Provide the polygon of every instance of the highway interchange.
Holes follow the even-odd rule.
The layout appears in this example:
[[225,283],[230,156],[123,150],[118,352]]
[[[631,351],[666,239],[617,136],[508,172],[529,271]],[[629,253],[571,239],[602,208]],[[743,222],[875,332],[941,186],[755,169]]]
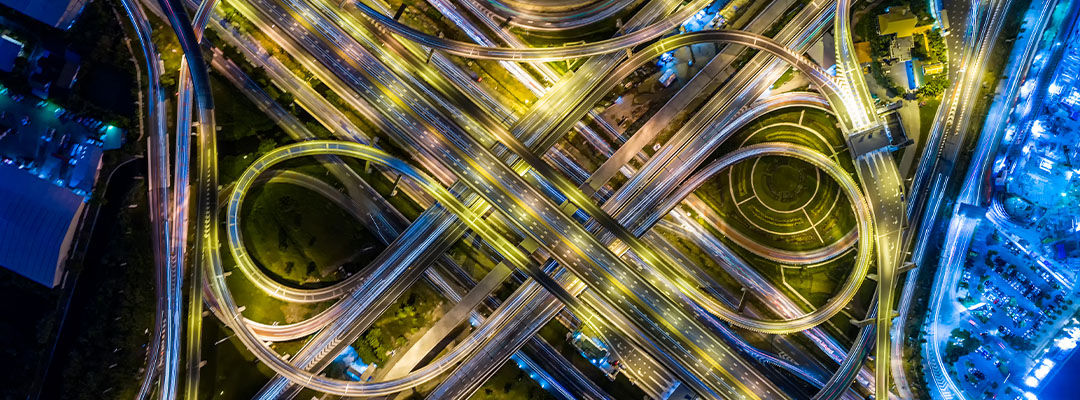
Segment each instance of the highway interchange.
[[[905,196],[905,183],[888,145],[853,152],[855,177],[830,157],[810,148],[777,142],[747,146],[705,163],[721,142],[763,115],[790,107],[829,109],[850,144],[873,139],[886,129],[855,58],[851,34],[851,1],[810,0],[771,38],[748,29],[673,33],[686,20],[712,1],[430,1],[476,43],[445,39],[405,25],[383,2],[340,2],[325,0],[220,0],[236,10],[407,153],[416,165],[380,150],[371,132],[365,132],[272,56],[214,12],[216,1],[124,0],[124,6],[137,30],[151,76],[149,114],[153,122],[148,146],[159,308],[140,397],[198,398],[203,303],[260,362],[277,374],[258,392],[257,398],[292,398],[303,388],[339,396],[387,397],[444,378],[427,398],[467,398],[508,359],[552,371],[570,397],[607,398],[537,334],[542,326],[566,312],[601,334],[625,363],[623,370],[650,396],[660,397],[680,383],[702,398],[799,398],[758,365],[774,365],[816,388],[814,399],[910,397],[901,366],[901,339],[892,325],[898,298],[902,317],[913,281],[900,284],[908,249],[927,236],[914,234],[923,207],[941,207],[940,183],[924,182],[930,176],[948,176],[960,141],[948,139],[965,131],[976,78],[1010,1],[978,2],[990,10],[963,56],[970,68],[948,93],[934,134],[916,174],[914,196]],[[796,265],[818,264],[855,248],[855,262],[828,301],[807,312],[680,209],[702,205],[693,193],[705,181],[736,163],[766,156],[791,157],[810,163],[840,185],[858,222],[852,234],[815,252],[782,251],[736,236],[732,241],[765,258]],[[363,272],[318,290],[289,287],[266,274],[247,251],[240,227],[240,210],[250,188],[268,182],[298,185],[321,194],[370,225],[387,247]],[[626,161],[642,157],[631,147],[614,167],[593,176],[555,145],[571,130],[598,144],[615,130],[593,108],[638,69],[675,48],[710,42],[723,51],[758,50],[740,69],[717,57],[729,79],[658,151],[634,169]],[[432,283],[461,310],[448,326],[470,321],[474,328],[446,352],[416,369],[415,360],[370,383],[327,376],[321,372],[408,288],[422,278]],[[235,182],[219,183],[213,99],[208,79],[210,68],[226,77],[297,142],[262,154]],[[203,51],[202,32],[207,25],[264,71],[339,140],[320,140],[258,87],[232,61]],[[686,266],[686,261],[653,228],[685,231],[716,254],[750,293],[768,301],[744,311],[737,293],[713,293],[708,275]],[[161,69],[144,8],[170,23],[183,49],[174,156],[170,156]],[[290,325],[247,320],[230,291],[226,276],[238,273],[267,296],[295,303],[333,303],[313,317]],[[503,103],[447,56],[495,60],[538,98],[522,115]],[[612,39],[542,48],[526,47],[506,27],[552,32],[574,29],[607,19],[627,7],[638,8]],[[369,162],[427,210],[410,223],[344,162],[345,157]],[[445,252],[463,237],[479,238],[504,261],[479,282],[468,278]],[[869,277],[876,283],[874,300],[848,349],[821,325],[845,312]],[[797,362],[758,349],[741,336],[746,331],[782,336],[778,342],[800,355],[808,346],[785,337],[799,333],[832,364]],[[348,196],[310,176],[272,169],[277,163],[300,157],[314,157],[343,183]],[[831,26],[836,42],[836,75],[802,55]],[[799,71],[817,92],[766,94],[788,66]],[[308,337],[300,352],[284,357],[267,344]],[[560,77],[545,61],[584,59],[575,72]],[[494,285],[513,277],[521,283],[504,301],[493,296]],[[618,172],[628,179],[615,191],[603,186]],[[449,333],[432,331],[434,343]],[[409,350],[426,354],[429,344]]]

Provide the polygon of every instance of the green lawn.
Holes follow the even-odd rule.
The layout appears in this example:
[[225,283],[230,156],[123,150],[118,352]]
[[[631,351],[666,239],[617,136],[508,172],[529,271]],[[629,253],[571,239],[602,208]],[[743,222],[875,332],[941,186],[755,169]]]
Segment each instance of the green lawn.
[[419,334],[435,323],[442,314],[436,310],[445,304],[443,298],[425,283],[419,282],[403,293],[401,297],[385,311],[357,341],[354,346],[362,360],[366,363],[373,362],[380,365],[384,365],[391,355],[387,353],[393,350],[405,351],[409,340],[405,337]]
[[380,242],[349,214],[318,194],[294,185],[271,183],[254,187],[249,193],[242,211],[241,227],[245,242],[252,257],[261,267],[281,282],[295,285],[316,286],[345,279],[347,273],[356,272],[368,264],[383,248]]
[[502,366],[495,375],[486,382],[471,396],[469,400],[520,400],[524,399],[537,400],[554,399],[554,397],[542,388],[511,360]]
[[[790,157],[768,156],[742,162],[723,172],[704,184],[697,192],[729,225],[755,240],[781,249],[798,250],[814,249],[843,237],[856,224],[847,200],[834,180],[808,163]],[[771,114],[752,124],[728,140],[713,157],[725,154],[741,146],[774,142],[794,143],[815,149],[824,154],[831,156],[849,171],[853,169],[850,157],[843,149],[844,143],[832,117],[822,111],[810,109],[797,109]],[[818,132],[820,136],[814,134],[805,128]]]
[[208,363],[201,370],[201,395],[217,400],[248,399],[252,398],[273,374],[249,352],[244,347],[242,343],[217,321],[208,321],[203,326],[203,359]]

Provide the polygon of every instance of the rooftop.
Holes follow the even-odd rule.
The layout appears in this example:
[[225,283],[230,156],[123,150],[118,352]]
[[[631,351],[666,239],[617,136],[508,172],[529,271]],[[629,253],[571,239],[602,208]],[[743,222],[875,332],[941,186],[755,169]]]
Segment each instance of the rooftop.
[[0,70],[9,72],[13,70],[15,61],[23,47],[22,43],[12,38],[5,35],[0,35]]
[[887,35],[896,34],[898,38],[909,37],[915,33],[915,28],[917,24],[917,18],[914,14],[910,13],[908,7],[890,7],[887,13],[878,16],[879,28],[879,32],[882,36]]
[[0,4],[10,7],[34,19],[51,26],[65,30],[69,28],[76,18],[81,12],[88,0],[0,0]]
[[62,279],[61,268],[66,259],[78,220],[84,205],[83,198],[64,188],[54,185],[12,165],[0,164],[0,265],[45,286],[55,287]]

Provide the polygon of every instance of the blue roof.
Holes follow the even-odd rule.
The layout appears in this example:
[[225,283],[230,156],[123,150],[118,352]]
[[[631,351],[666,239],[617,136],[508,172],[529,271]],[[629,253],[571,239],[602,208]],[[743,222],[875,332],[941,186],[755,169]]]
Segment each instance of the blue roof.
[[11,72],[14,67],[14,62],[23,48],[23,44],[14,39],[2,34],[0,37],[0,70]]
[[74,20],[81,12],[88,0],[0,0],[0,4],[3,4],[37,20],[54,27],[66,30],[70,27]]
[[55,287],[62,277],[61,269],[68,255],[71,241],[83,206],[83,198],[66,189],[34,176],[28,171],[9,165],[0,165],[0,265],[46,286]]

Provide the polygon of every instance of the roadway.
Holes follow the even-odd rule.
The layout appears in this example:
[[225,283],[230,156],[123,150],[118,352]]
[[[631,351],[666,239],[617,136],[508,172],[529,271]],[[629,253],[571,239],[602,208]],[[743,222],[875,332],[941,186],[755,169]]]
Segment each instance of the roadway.
[[168,135],[166,131],[166,117],[164,92],[161,87],[162,62],[152,39],[152,28],[141,7],[135,0],[123,0],[122,4],[136,32],[147,68],[148,77],[146,111],[149,122],[147,146],[147,162],[148,200],[151,219],[152,242],[154,258],[156,296],[154,326],[147,352],[147,362],[136,398],[143,399],[149,397],[167,350],[164,342],[173,338],[167,336],[169,331],[166,327],[169,311],[173,274],[171,270],[171,247],[169,241],[169,197],[168,186],[169,166]]
[[[941,358],[941,345],[947,340],[955,289],[971,237],[980,220],[959,211],[963,204],[980,206],[985,204],[986,175],[1003,128],[1005,115],[1010,106],[991,109],[963,183],[963,187],[955,204],[954,216],[949,221],[937,272],[932,289],[927,326],[930,338],[923,348],[933,384],[934,394],[941,399],[964,398],[964,394],[956,385]],[[1003,24],[1010,1],[988,2],[986,11],[970,13],[987,18],[979,22],[970,22],[972,41],[965,54],[967,67],[954,90],[947,119],[941,128],[944,138],[936,162],[944,165],[934,170],[934,183],[942,182],[935,187],[936,192],[944,190],[953,172],[953,165],[967,134],[971,105],[978,100],[983,67]],[[1022,72],[1030,68],[1039,39],[1029,39],[1017,58],[1012,61],[1014,69],[1005,83],[1004,96],[1015,100],[1015,93],[1026,74]],[[1036,19],[1024,22],[1035,24],[1027,29],[1029,37],[1039,37],[1049,20],[1055,1],[1043,3]],[[941,195],[937,195],[931,199],[933,207],[940,207]],[[919,243],[917,254],[925,253],[925,243]],[[927,222],[933,223],[934,218],[932,213]]]
[[614,38],[580,44],[571,44],[563,46],[541,48],[505,47],[486,46],[433,36],[407,26],[361,2],[356,2],[357,9],[376,22],[397,34],[412,41],[462,57],[514,61],[557,61],[616,52],[646,43],[671,32],[697,12],[710,4],[712,0],[692,0],[671,14],[650,25],[634,30],[628,30],[623,34]]
[[596,1],[574,7],[565,6],[547,7],[531,2],[506,2],[495,0],[486,1],[491,6],[484,6],[479,0],[464,0],[471,7],[475,7],[490,18],[498,20],[501,25],[508,25],[528,31],[548,32],[568,30],[584,27],[610,18],[636,6],[642,0],[608,0]]
[[[490,176],[484,177],[489,182],[485,185],[481,185],[478,178],[473,184],[473,188],[483,195],[486,185],[488,190],[488,200],[492,201],[491,187],[506,187],[511,184],[517,188],[523,188],[528,189],[528,186],[522,186],[516,179],[516,173],[510,172],[513,176],[505,174],[499,178],[501,182],[494,185],[495,181]],[[554,250],[559,247],[568,248],[576,248],[580,251],[590,254],[589,258],[605,258],[604,252],[598,247],[586,243],[582,247],[575,244],[572,246],[567,243],[566,236],[558,240],[549,240],[545,242],[549,246],[549,250]],[[462,167],[474,162],[485,163],[482,161],[472,161],[468,158],[484,157],[483,152],[477,152],[478,155],[470,155],[466,158],[456,158],[460,161],[447,163],[446,160],[455,160],[451,154],[439,154],[438,150],[431,150],[439,148],[437,144],[431,141],[429,145],[437,147],[428,147],[424,149],[432,158],[439,159],[441,164],[458,164],[453,167]],[[517,220],[513,212],[519,209],[523,212],[529,212],[525,209],[517,208],[515,204],[496,204],[500,211],[519,226],[519,228],[526,229],[522,226],[530,226],[534,230],[539,226],[534,222],[528,222],[527,215],[520,216],[521,220]],[[568,217],[560,213],[556,215],[549,212],[545,211],[546,215],[542,219],[545,223],[552,224],[557,223],[563,227],[575,227],[577,226],[568,224]],[[422,102],[414,98],[406,98],[404,102],[400,97],[397,101],[407,104],[411,110],[401,110],[406,114],[411,114],[418,109],[422,111],[426,107]],[[436,114],[430,114],[419,115],[413,114],[413,117],[419,117],[424,120],[425,124],[432,124],[439,125],[444,124]],[[395,81],[391,80],[383,80],[389,76],[379,76],[375,85],[386,87],[395,86]],[[403,95],[408,95],[409,91],[388,91],[383,89],[382,96],[390,97],[394,94],[402,93]],[[369,66],[364,71],[360,71],[361,75],[370,82],[373,78],[365,73],[378,73],[376,72],[370,72],[374,66]],[[467,168],[460,169],[453,172],[460,177],[464,177],[468,174],[472,174],[477,172],[461,172],[464,171],[473,171]],[[573,263],[567,264],[568,259],[574,259],[571,254],[564,253],[561,260],[563,265],[573,265]],[[735,40],[745,40],[749,43],[754,44],[759,44],[759,39],[742,37]],[[441,130],[451,130],[455,127],[449,124],[438,126]],[[430,138],[404,138],[410,139],[419,144],[424,144],[420,141]],[[532,200],[546,201],[547,200],[533,194]],[[538,239],[545,233],[530,231]],[[516,193],[503,189],[503,195],[508,194],[515,195]],[[594,217],[603,215],[603,212],[592,213]],[[495,168],[495,164],[488,164],[487,167]],[[559,229],[556,229],[555,233],[557,238]],[[453,143],[453,145],[459,145],[458,141]],[[795,60],[797,65],[801,60]],[[374,98],[369,95],[368,100]],[[442,147],[448,150],[453,148]],[[461,148],[456,151],[464,151]],[[822,86],[827,89],[828,85]],[[783,49],[772,49],[778,51]],[[402,121],[398,123],[404,123],[404,119]],[[380,105],[387,106],[385,103]],[[523,153],[518,156],[526,155]],[[529,192],[520,192],[527,194]],[[493,203],[499,203],[494,200]],[[558,213],[558,210],[552,212]],[[441,145],[445,146],[446,142]],[[573,191],[565,191],[571,193]],[[564,243],[557,243],[561,241]]]

